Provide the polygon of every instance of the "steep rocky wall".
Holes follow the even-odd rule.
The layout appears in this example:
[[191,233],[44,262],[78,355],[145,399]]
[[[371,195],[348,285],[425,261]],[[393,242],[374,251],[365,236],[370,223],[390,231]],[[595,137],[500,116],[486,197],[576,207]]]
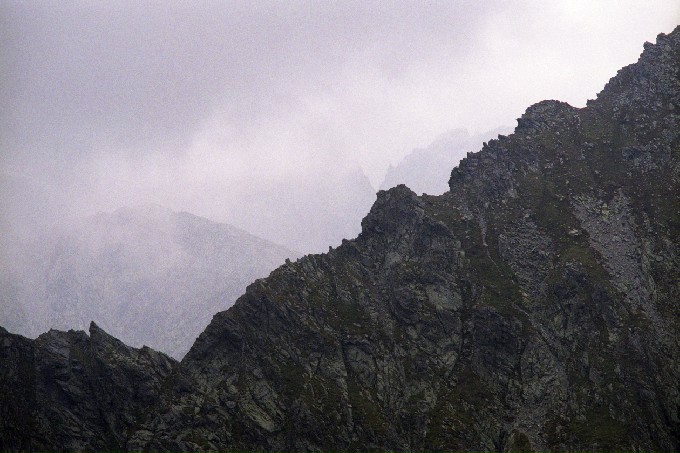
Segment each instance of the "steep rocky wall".
[[128,347],[91,323],[89,335],[81,331],[64,332],[53,330],[33,340],[9,333],[0,327],[0,451],[14,450],[33,451],[72,451],[123,450],[133,428],[143,421],[157,400],[162,384],[177,365],[173,359],[147,348],[136,349]]
[[[311,255],[280,267],[267,278],[255,281],[231,309],[217,314],[175,371],[171,363],[144,371],[134,382],[151,381],[146,414],[136,415],[138,398],[124,392],[112,407],[114,429],[104,430],[78,402],[100,397],[101,389],[76,379],[69,391],[75,403],[53,397],[46,399],[56,410],[76,403],[72,420],[101,435],[101,443],[87,443],[76,434],[67,448],[126,448],[132,450],[419,450],[637,450],[676,451],[680,449],[680,325],[680,257],[680,129],[679,90],[680,29],[647,45],[638,63],[625,68],[582,110],[557,101],[544,101],[527,109],[513,135],[488,142],[479,153],[469,155],[452,173],[448,194],[419,197],[403,185],[379,193],[358,237],[323,255]],[[34,343],[5,333],[1,359],[10,366],[0,382],[5,390],[15,385],[26,397],[1,394],[17,419],[29,413],[23,405],[40,386],[61,385],[59,376],[41,378],[44,351],[77,350],[94,341],[96,334],[52,333]],[[3,427],[6,448],[22,448],[21,429]],[[40,446],[53,449],[67,440],[39,430]],[[114,355],[103,362],[127,376],[130,362]],[[67,433],[71,423],[57,424],[60,433]]]
[[359,237],[324,255],[314,255],[283,266],[266,279],[255,282],[231,310],[216,315],[181,365],[181,378],[159,404],[158,415],[133,437],[130,447],[152,449],[394,450],[627,449],[674,450],[680,449],[678,304],[680,167],[678,66],[680,47],[680,29],[646,46],[639,62],[623,69],[587,107],[579,110],[559,101],[544,101],[527,109],[513,135],[493,140],[453,170],[447,195],[418,197],[403,185],[379,194]]

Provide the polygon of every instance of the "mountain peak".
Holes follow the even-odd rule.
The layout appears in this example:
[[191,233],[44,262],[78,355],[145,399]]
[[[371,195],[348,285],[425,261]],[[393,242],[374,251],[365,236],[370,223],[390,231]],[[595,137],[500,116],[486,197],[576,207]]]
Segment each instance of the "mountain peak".
[[565,118],[572,118],[578,109],[565,102],[554,100],[544,100],[529,107],[521,117],[517,120],[518,125],[515,131],[517,133],[539,132],[540,130],[553,128],[559,122]]
[[[362,224],[362,234],[328,254],[309,256],[281,268],[251,286],[232,309],[216,315],[180,368],[195,389],[168,401],[130,444],[136,448],[337,450],[509,450],[630,449],[675,450],[680,446],[678,421],[668,416],[680,408],[676,390],[680,367],[677,352],[677,278],[680,225],[676,222],[680,185],[678,174],[678,117],[666,106],[680,95],[677,85],[678,58],[659,62],[647,55],[618,75],[594,102],[581,110],[554,99],[529,106],[512,135],[487,143],[480,152],[471,154],[451,173],[450,192],[437,196],[419,196],[403,185],[381,192]],[[206,416],[193,424],[173,415],[179,409],[206,412]],[[176,440],[178,432],[191,433],[191,440]],[[197,405],[198,395],[212,395]]]
[[[403,185],[379,193],[358,237],[325,254],[311,255],[282,266],[249,286],[233,307],[215,315],[180,365],[150,392],[144,417],[118,403],[112,413],[123,420],[140,420],[133,429],[123,423],[118,443],[98,431],[99,449],[125,447],[132,450],[449,451],[635,450],[676,451],[680,450],[680,397],[676,388],[680,378],[678,304],[680,165],[680,117],[677,113],[680,29],[648,46],[639,61],[619,72],[596,99],[580,110],[555,100],[534,104],[521,116],[515,133],[489,142],[451,172],[450,191],[438,196],[419,196]],[[10,423],[21,423],[69,406],[49,399],[21,407]],[[109,354],[100,360],[136,383],[143,374],[158,380],[149,370],[133,375],[123,354]],[[44,342],[3,341],[3,357],[34,357],[13,352],[20,347],[41,348]],[[26,425],[12,431],[39,437],[45,450],[66,445]],[[0,389],[13,387],[22,372],[31,377],[34,365],[22,363]],[[37,373],[36,385],[58,387],[61,374]],[[65,437],[79,432],[60,418],[47,426]],[[89,389],[90,382],[69,381],[70,388]],[[25,394],[43,395],[26,383]],[[62,338],[59,351],[68,351],[69,343]]]

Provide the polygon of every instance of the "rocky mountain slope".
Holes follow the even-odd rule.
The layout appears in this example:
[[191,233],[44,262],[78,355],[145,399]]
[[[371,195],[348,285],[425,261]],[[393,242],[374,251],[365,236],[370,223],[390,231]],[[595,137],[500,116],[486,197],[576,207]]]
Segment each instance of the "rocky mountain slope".
[[427,147],[415,149],[407,155],[395,166],[390,166],[380,187],[384,191],[403,183],[417,194],[439,195],[449,190],[447,183],[451,169],[458,165],[459,161],[469,153],[478,151],[484,142],[495,138],[500,134],[506,134],[511,132],[511,128],[499,128],[480,134],[472,135],[465,129],[455,129],[439,137]]
[[52,330],[33,340],[9,333],[0,327],[0,450],[43,451],[101,451],[122,450],[135,427],[142,421],[157,400],[164,383],[177,365],[176,361],[146,347],[136,349],[128,347],[92,323],[89,329],[89,336],[83,332]]
[[[179,365],[165,379],[152,408],[126,431],[126,450],[163,450],[638,450],[677,451],[680,447],[680,271],[680,28],[648,45],[637,63],[622,69],[586,108],[578,109],[557,101],[545,101],[528,108],[512,135],[490,141],[480,152],[469,156],[450,174],[450,191],[440,196],[418,196],[403,185],[381,193],[363,222],[361,235],[324,255],[311,255],[278,268],[267,278],[254,282],[231,309],[218,313]],[[30,396],[55,379],[35,373],[42,361],[22,362],[15,348],[37,348],[39,343],[4,334],[0,356],[12,374],[0,380],[5,389],[17,382],[16,376],[37,376],[19,388]],[[9,402],[16,424],[2,430],[2,448],[60,448],[48,434],[11,436],[29,423],[30,414],[20,398]],[[126,417],[124,396],[113,409],[114,416]],[[68,437],[70,424],[55,424],[53,429]],[[53,408],[67,412],[75,401]],[[74,420],[86,426],[86,418],[74,415]],[[35,399],[39,407],[52,400]]]
[[60,233],[50,232],[40,236],[39,240],[17,252],[12,260],[4,264],[5,270],[0,285],[2,304],[0,324],[12,332],[33,336],[52,328],[63,329],[86,329],[91,319],[97,321],[102,327],[127,343],[139,347],[144,344],[180,359],[186,353],[194,339],[208,324],[213,313],[226,309],[242,294],[249,283],[266,275],[286,259],[297,256],[294,252],[225,224],[216,223],[187,213],[177,213],[159,206],[148,205],[132,208],[122,208],[112,213],[101,213],[88,218]]

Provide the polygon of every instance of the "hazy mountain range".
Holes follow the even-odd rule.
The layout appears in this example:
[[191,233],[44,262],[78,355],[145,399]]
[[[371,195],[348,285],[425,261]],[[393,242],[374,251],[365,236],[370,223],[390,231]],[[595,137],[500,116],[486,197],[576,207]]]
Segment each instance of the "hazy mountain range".
[[282,264],[286,258],[296,258],[299,254],[226,224],[217,223],[185,212],[177,213],[157,205],[146,205],[133,208],[122,208],[112,213],[100,213],[70,225],[38,235],[14,252],[11,261],[5,263],[0,290],[0,324],[14,332],[34,337],[47,329],[84,329],[92,319],[129,344],[136,346],[146,345],[179,358],[187,351],[193,340],[206,326],[215,312],[228,308],[250,283]]
[[[646,45],[637,63],[624,67],[584,109],[554,100],[538,102],[526,109],[513,133],[488,142],[479,152],[470,154],[449,174],[449,190],[440,196],[418,195],[403,185],[379,192],[358,236],[323,254],[309,255],[279,267],[266,278],[255,281],[230,309],[217,313],[180,363],[148,348],[130,348],[92,323],[88,331],[50,331],[32,340],[0,330],[0,450],[275,451],[680,451],[680,280],[680,221],[680,27]],[[133,221],[127,210],[116,214],[84,248],[107,263],[137,263],[118,267],[124,276],[173,270],[175,261],[192,261],[179,251],[154,262],[134,249],[99,247],[104,238],[126,237],[125,223],[161,223],[151,234],[163,231],[184,247],[209,255],[228,245],[190,225],[207,223],[190,217],[156,211]],[[164,248],[168,242],[147,237],[150,229],[142,227],[140,247]],[[87,266],[66,265],[73,275],[96,273],[98,260],[89,260]],[[57,253],[53,263],[83,262],[72,253]],[[68,300],[68,281],[58,280],[52,290]],[[175,279],[182,279],[181,272],[168,272]]]

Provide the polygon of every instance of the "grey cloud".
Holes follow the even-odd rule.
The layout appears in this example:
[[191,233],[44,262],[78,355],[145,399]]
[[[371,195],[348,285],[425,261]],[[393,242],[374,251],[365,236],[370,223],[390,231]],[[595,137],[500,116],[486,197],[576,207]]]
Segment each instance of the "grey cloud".
[[242,197],[258,195],[257,206],[280,205],[280,187],[287,187],[309,207],[308,219],[314,218],[313,187],[326,187],[329,203],[340,202],[328,193],[333,185],[323,185],[326,173],[353,174],[359,164],[376,187],[388,166],[447,130],[463,126],[477,133],[511,123],[531,103],[546,98],[557,98],[578,104],[593,96],[621,65],[634,61],[644,40],[674,28],[680,8],[677,2],[660,0],[648,3],[608,1],[543,2],[538,0],[425,2],[225,2],[221,1],[178,2],[0,1],[0,166],[5,179],[23,183],[2,184],[0,198],[4,212],[34,211],[30,219],[70,210],[79,213],[150,201],[200,213],[221,221],[245,222],[239,226],[276,230],[276,222],[291,223],[284,210],[268,214],[272,224],[262,228]]
[[[177,2],[24,2],[4,4],[3,52],[10,63],[4,76],[2,104],[12,107],[3,125],[4,133],[15,136],[15,147],[28,141],[77,158],[91,147],[102,143],[124,148],[151,140],[165,141],[184,138],[217,104],[245,123],[263,114],[282,114],[301,92],[323,89],[324,83],[333,83],[332,75],[355,52],[370,52],[385,72],[393,76],[424,59],[442,42],[454,48],[472,27],[471,8],[416,5],[405,7],[368,7],[363,2],[321,6],[310,3],[247,3],[205,2],[196,7]],[[465,22],[454,24],[457,17],[466,17]]]

